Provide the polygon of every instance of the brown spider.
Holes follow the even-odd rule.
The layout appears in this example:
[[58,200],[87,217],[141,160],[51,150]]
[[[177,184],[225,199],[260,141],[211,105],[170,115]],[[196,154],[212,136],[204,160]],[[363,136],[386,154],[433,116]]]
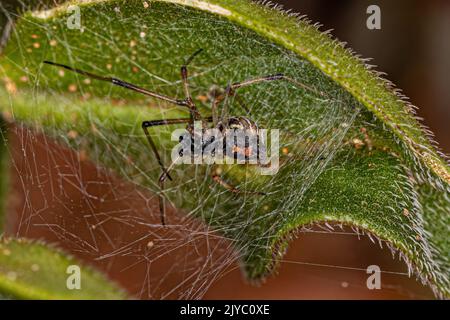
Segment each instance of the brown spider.
[[[159,185],[162,192],[164,189],[164,183],[167,178],[172,180],[169,172],[173,168],[174,162],[166,168],[163,163],[154,142],[149,133],[148,128],[155,126],[187,123],[186,129],[193,140],[194,124],[195,120],[201,122],[204,133],[208,127],[208,123],[212,123],[211,128],[217,128],[222,134],[228,129],[232,129],[250,130],[253,134],[258,135],[258,127],[256,123],[247,117],[239,116],[241,117],[228,116],[226,102],[223,108],[220,119],[217,113],[218,104],[223,101],[228,97],[236,97],[236,90],[242,87],[263,82],[278,80],[286,80],[301,88],[310,90],[318,94],[323,94],[293,79],[282,74],[269,75],[229,84],[223,92],[214,92],[211,109],[213,115],[209,117],[203,117],[199,112],[191,97],[189,87],[187,66],[202,49],[199,49],[189,57],[181,68],[181,76],[185,95],[185,99],[178,99],[154,92],[124,81],[111,77],[100,76],[95,74],[65,65],[49,61],[43,61],[44,63],[64,68],[91,78],[108,82],[140,93],[155,98],[180,106],[187,107],[190,113],[190,118],[152,120],[142,122],[142,127],[144,132],[162,171],[159,180]],[[261,192],[249,191],[243,191],[233,186],[225,181],[217,174],[212,175],[213,180],[227,189],[234,193],[239,193],[265,195]],[[162,194],[159,194],[160,217],[162,225],[165,225],[165,200]],[[245,159],[252,151],[247,148],[242,149],[237,147],[233,149],[235,155],[244,153]],[[258,165],[261,165],[258,160]]]

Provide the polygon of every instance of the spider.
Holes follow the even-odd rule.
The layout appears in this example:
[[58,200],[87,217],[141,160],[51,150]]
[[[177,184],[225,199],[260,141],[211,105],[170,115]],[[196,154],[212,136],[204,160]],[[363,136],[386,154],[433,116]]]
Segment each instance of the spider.
[[[183,118],[142,121],[142,127],[151,148],[162,171],[158,181],[161,192],[159,195],[159,204],[161,224],[165,226],[165,199],[162,193],[164,189],[164,182],[168,179],[172,181],[172,178],[169,173],[174,166],[174,162],[166,168],[162,160],[154,142],[148,130],[149,127],[187,123],[186,130],[192,142],[194,137],[194,122],[199,121],[202,125],[202,132],[209,128],[216,128],[222,133],[230,129],[250,130],[254,134],[258,136],[258,125],[252,120],[243,116],[228,116],[227,104],[225,102],[220,118],[218,115],[218,105],[229,97],[237,98],[236,90],[243,87],[269,81],[284,80],[290,82],[300,88],[310,90],[318,94],[323,95],[323,93],[315,90],[306,85],[295,80],[281,73],[253,78],[239,82],[232,83],[227,85],[225,90],[220,91],[216,90],[213,94],[211,108],[212,116],[204,117],[200,114],[190,94],[187,68],[189,64],[203,49],[197,49],[185,62],[181,67],[181,76],[185,99],[179,99],[152,91],[113,77],[98,75],[62,64],[50,61],[43,61],[43,63],[64,68],[68,70],[97,80],[106,81],[118,86],[158,99],[171,103],[175,105],[185,107],[189,110],[190,118]],[[217,172],[212,175],[213,180],[231,192],[238,194],[249,194],[264,195],[265,193],[257,191],[247,191],[241,190],[223,180]],[[237,153],[245,153],[246,160],[249,152],[247,148],[241,149],[237,148],[233,151],[237,156]],[[203,142],[202,148],[212,141],[207,142]],[[246,107],[240,102],[241,106],[247,111]],[[258,160],[257,165],[263,166]],[[208,123],[212,123],[212,127],[209,127]]]

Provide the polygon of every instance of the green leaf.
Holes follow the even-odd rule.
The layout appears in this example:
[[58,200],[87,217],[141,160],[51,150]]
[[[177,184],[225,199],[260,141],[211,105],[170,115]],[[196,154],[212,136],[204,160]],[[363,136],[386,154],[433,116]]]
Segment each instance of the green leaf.
[[[28,299],[125,299],[126,295],[119,287],[109,281],[100,273],[92,268],[82,264],[75,259],[56,249],[42,243],[21,239],[13,239],[1,238],[0,243],[0,293],[11,298]],[[67,283],[72,284],[70,277],[76,273],[68,266],[75,266],[79,267],[80,283],[80,289],[69,289]]]
[[[251,279],[260,279],[272,271],[283,254],[290,238],[302,226],[332,221],[359,228],[396,250],[412,270],[441,297],[449,296],[449,260],[448,229],[450,206],[450,167],[437,152],[411,111],[411,107],[383,80],[341,44],[305,21],[268,7],[246,1],[216,0],[166,1],[114,1],[80,2],[82,29],[68,29],[67,22],[73,13],[63,5],[50,10],[30,12],[19,20],[0,64],[6,89],[0,92],[0,108],[6,117],[40,129],[85,154],[99,165],[112,169],[125,178],[160,194],[157,182],[160,171],[140,127],[143,120],[189,117],[187,110],[98,81],[42,64],[42,60],[52,60],[102,75],[110,75],[170,96],[184,98],[178,68],[188,56],[201,47],[205,50],[189,65],[191,94],[204,117],[212,114],[207,94],[214,84],[224,88],[229,83],[270,74],[284,73],[305,86],[296,86],[286,81],[275,81],[242,88],[238,92],[250,110],[249,115],[231,98],[230,115],[244,115],[257,122],[261,128],[280,129],[281,168],[276,175],[259,175],[254,166],[233,165],[229,166],[181,165],[174,168],[173,181],[166,184],[164,194],[188,216],[198,217],[233,241],[240,252],[246,274]],[[170,152],[175,142],[170,141],[173,126],[151,129],[166,162],[170,162]],[[220,172],[224,179],[238,188],[264,191],[264,196],[235,195],[213,182],[209,175]]]

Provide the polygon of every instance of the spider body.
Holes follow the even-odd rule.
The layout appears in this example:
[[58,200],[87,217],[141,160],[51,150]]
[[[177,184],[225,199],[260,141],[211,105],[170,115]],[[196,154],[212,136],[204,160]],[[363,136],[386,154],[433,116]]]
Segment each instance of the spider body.
[[[228,150],[231,150],[233,159],[235,160],[244,159],[246,164],[247,162],[256,155],[258,163],[259,165],[259,154],[260,146],[262,143],[259,133],[259,129],[256,122],[246,117],[240,116],[242,117],[230,117],[228,120],[227,126],[223,126],[219,122],[218,127],[221,131],[224,137],[224,142],[223,151],[226,155]],[[245,132],[244,140],[243,143],[239,143],[236,138],[238,132]],[[254,144],[250,141],[256,142]]]
[[[217,159],[217,154],[225,155],[229,158],[235,160],[241,160],[241,163],[252,164],[249,160],[254,159],[253,164],[260,164],[259,151],[263,150],[264,143],[259,134],[259,129],[256,123],[249,118],[241,116],[242,117],[232,117],[228,118],[227,123],[219,122],[216,127],[208,128],[203,128],[197,131],[188,125],[185,132],[179,137],[180,147],[178,151],[179,158],[190,157],[210,156],[208,164]],[[218,135],[212,134],[210,129],[215,129]],[[199,142],[196,146],[196,142]]]
[[[172,162],[166,169],[148,129],[149,127],[187,123],[186,132],[179,139],[191,146],[186,150],[195,151],[195,138],[202,140],[201,148],[203,152],[215,142],[217,150],[227,151],[231,150],[231,158],[240,159],[247,163],[256,156],[256,165],[264,166],[259,161],[259,150],[263,143],[259,137],[259,129],[255,121],[243,116],[228,116],[227,97],[235,97],[245,110],[245,107],[236,94],[236,90],[242,87],[269,81],[282,80],[288,81],[299,87],[313,91],[318,94],[322,94],[299,82],[282,74],[270,75],[233,83],[228,85],[225,90],[214,90],[211,107],[212,117],[203,117],[198,110],[190,94],[187,67],[192,60],[203,49],[199,49],[189,57],[181,68],[181,76],[185,95],[184,99],[173,98],[153,91],[148,90],[130,83],[113,77],[101,76],[62,64],[49,61],[43,61],[47,64],[60,67],[97,80],[106,81],[118,86],[189,109],[190,118],[168,119],[143,121],[142,128],[158,163],[162,171],[159,180],[159,184],[161,191],[159,195],[160,213],[161,223],[165,226],[165,210],[164,183],[166,179],[172,180],[169,173],[176,162]],[[263,195],[264,193],[256,191],[243,191],[226,182],[217,174],[213,172],[212,179],[233,193],[241,193]],[[223,139],[219,142],[206,133],[210,128],[217,129],[222,135]],[[244,143],[238,143],[234,134],[238,131],[246,131]],[[197,134],[194,125],[195,121],[201,122],[201,132]],[[218,104],[224,103],[220,118],[217,111]],[[256,145],[249,142],[256,140]],[[212,126],[207,125],[212,122]]]

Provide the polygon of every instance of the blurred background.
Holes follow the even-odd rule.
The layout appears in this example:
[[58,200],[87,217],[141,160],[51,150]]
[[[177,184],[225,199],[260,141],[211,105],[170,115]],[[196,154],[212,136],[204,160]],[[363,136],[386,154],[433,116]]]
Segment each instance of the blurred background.
[[[153,264],[151,271],[145,261],[133,259],[132,255],[119,255],[112,261],[96,260],[78,247],[77,240],[68,235],[61,237],[48,226],[64,223],[65,230],[72,230],[80,238],[92,236],[95,231],[77,223],[76,219],[61,220],[54,214],[63,208],[74,217],[80,212],[88,212],[94,208],[99,212],[130,210],[130,204],[135,215],[148,218],[148,208],[158,208],[151,196],[136,196],[135,187],[103,173],[90,163],[82,160],[74,153],[27,129],[11,126],[10,150],[14,165],[11,169],[11,190],[7,234],[41,239],[58,244],[89,263],[96,265],[138,297],[144,298],[181,297],[174,288],[188,277],[187,273],[174,274],[167,287],[142,288],[144,279],[153,275],[165,275],[175,262],[170,260]],[[272,2],[281,4],[287,9],[307,15],[309,19],[323,24],[322,30],[334,29],[332,34],[365,58],[373,58],[371,64],[378,65],[377,70],[387,73],[385,77],[395,83],[418,109],[418,114],[435,134],[437,141],[445,153],[450,153],[450,91],[448,78],[450,74],[450,1],[422,1],[402,0],[394,1],[338,0],[280,0]],[[407,269],[402,261],[393,258],[390,251],[347,229],[332,233],[317,228],[309,231],[300,232],[297,239],[293,241],[277,274],[258,286],[249,285],[242,277],[238,263],[232,262],[203,293],[205,298],[241,299],[262,298],[282,299],[317,298],[338,299],[343,298],[366,299],[433,299],[431,291],[407,275]],[[366,286],[367,275],[365,269],[372,264],[380,265],[382,271],[382,290],[368,290]],[[367,30],[366,25],[366,9],[371,3],[381,7],[381,30]],[[17,8],[33,4],[43,6],[43,1],[2,1],[0,7],[4,12],[15,13]],[[234,261],[228,253],[224,256],[225,249],[215,257],[212,253],[199,250],[198,261],[227,259]],[[137,233],[146,234],[144,229],[110,230],[111,234],[115,232],[123,234],[123,242]],[[93,197],[87,201],[83,191],[73,187],[81,183],[97,182],[89,191]],[[45,164],[32,169],[23,160],[24,151],[33,155],[36,162]],[[56,201],[50,196],[47,200],[41,195],[55,186],[63,190]],[[148,239],[143,236],[143,240],[131,244],[137,252],[148,245]],[[179,255],[173,255],[174,259],[182,257],[185,250],[192,250],[192,243],[179,247]],[[200,249],[211,240],[205,237],[197,240],[196,248]],[[3,33],[7,33],[5,14],[0,16]],[[68,174],[64,180],[60,177],[62,170]],[[177,219],[173,211],[171,219]],[[37,210],[41,205],[45,209]]]

